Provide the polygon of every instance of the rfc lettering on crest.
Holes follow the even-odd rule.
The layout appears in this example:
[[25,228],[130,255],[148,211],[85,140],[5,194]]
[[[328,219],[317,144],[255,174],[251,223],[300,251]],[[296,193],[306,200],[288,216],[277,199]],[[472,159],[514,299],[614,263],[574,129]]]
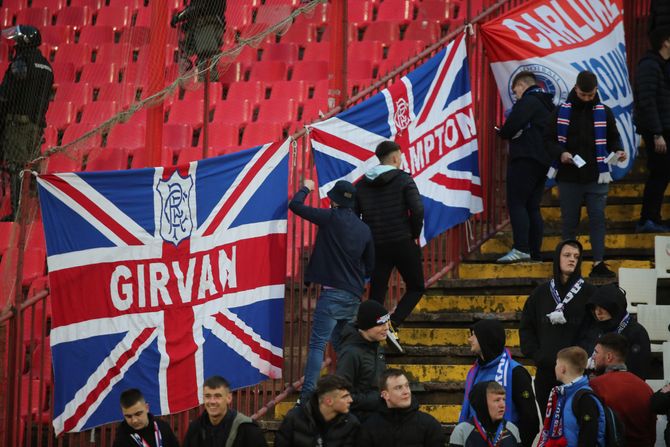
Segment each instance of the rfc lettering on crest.
[[173,243],[176,247],[183,240],[190,237],[193,229],[193,220],[191,212],[192,207],[194,179],[191,175],[185,178],[180,176],[176,170],[167,181],[160,180],[156,189],[161,199],[160,228],[160,234],[164,241]]

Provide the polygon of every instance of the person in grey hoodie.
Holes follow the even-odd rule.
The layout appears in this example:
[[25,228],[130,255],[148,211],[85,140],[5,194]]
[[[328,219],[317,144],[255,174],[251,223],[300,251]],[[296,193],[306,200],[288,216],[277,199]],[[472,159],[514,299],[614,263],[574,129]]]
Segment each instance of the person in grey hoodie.
[[400,145],[392,141],[383,141],[376,148],[375,153],[381,164],[368,171],[356,185],[356,210],[361,214],[362,220],[371,228],[375,249],[375,266],[371,279],[369,298],[383,304],[388,290],[388,281],[393,269],[396,267],[406,285],[406,291],[399,301],[391,316],[388,340],[395,349],[402,352],[402,348],[399,343],[396,330],[412,311],[424,293],[425,288],[419,239],[423,227],[424,207],[416,185],[410,174],[400,169],[402,157]]

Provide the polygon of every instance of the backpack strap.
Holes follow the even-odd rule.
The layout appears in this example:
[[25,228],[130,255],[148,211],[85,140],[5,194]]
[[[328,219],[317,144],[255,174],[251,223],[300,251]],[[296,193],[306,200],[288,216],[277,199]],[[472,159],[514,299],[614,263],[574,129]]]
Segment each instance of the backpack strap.
[[253,420],[249,417],[238,412],[235,417],[233,421],[229,435],[225,445],[225,447],[232,447],[233,443],[235,442],[239,426],[245,423],[253,423]]

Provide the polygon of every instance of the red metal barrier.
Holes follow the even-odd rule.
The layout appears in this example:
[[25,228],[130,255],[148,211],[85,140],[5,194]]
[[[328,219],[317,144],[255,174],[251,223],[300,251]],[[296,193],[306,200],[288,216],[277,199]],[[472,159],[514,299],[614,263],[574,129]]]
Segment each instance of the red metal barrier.
[[[48,332],[50,321],[48,290],[28,296],[26,291],[17,295],[16,303],[0,315],[0,437],[5,445],[70,446],[110,446],[115,428],[111,424],[83,433],[65,435],[55,438],[51,424],[53,401]],[[502,111],[497,89],[479,34],[479,26],[486,20],[525,2],[521,0],[484,1],[484,10],[472,19],[467,41],[477,128],[479,132],[480,175],[483,188],[484,211],[466,223],[453,228],[431,242],[424,249],[424,271],[429,285],[444,277],[456,277],[458,262],[502,228],[507,222],[504,184],[506,159],[505,148],[493,133],[492,124],[501,121]],[[289,213],[286,296],[285,301],[284,378],[234,392],[234,406],[244,413],[262,416],[291,391],[289,384],[297,385],[302,373],[312,310],[318,291],[314,286],[304,287],[303,273],[315,233],[313,226]],[[649,0],[625,0],[625,22],[628,53],[628,66],[632,67],[646,47],[646,41],[640,37],[646,33]],[[304,178],[316,178],[310,151],[309,136],[302,130],[293,136],[289,177],[289,194],[294,194]],[[444,47],[455,36],[464,30],[460,27],[405,64],[381,78],[377,83],[352,97],[344,107],[349,107],[366,99],[393,82]],[[189,421],[201,410],[195,409],[167,417],[179,437],[183,437]],[[402,292],[401,279],[393,276],[389,306],[393,306]],[[30,188],[26,186],[23,200],[27,200]],[[317,199],[313,193],[309,198],[315,207]],[[329,112],[328,117],[340,111],[339,107]],[[23,271],[20,263],[16,267],[18,272]]]

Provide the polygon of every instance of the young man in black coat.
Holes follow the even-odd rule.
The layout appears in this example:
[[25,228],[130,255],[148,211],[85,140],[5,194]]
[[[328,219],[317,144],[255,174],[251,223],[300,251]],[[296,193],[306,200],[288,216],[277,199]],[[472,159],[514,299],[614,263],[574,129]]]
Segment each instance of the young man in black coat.
[[594,349],[599,338],[603,335],[609,333],[617,333],[623,336],[628,342],[627,354],[625,358],[625,363],[628,371],[634,374],[643,380],[647,379],[647,372],[651,359],[651,347],[648,333],[644,327],[636,321],[627,311],[627,302],[625,292],[613,283],[599,287],[587,302],[587,308],[594,318],[587,318],[588,325],[584,334],[580,339],[580,344],[591,356],[588,369],[594,369]]
[[648,176],[645,186],[640,217],[636,230],[640,232],[648,232],[657,233],[670,231],[661,221],[661,209],[664,193],[670,179],[670,154],[668,154],[668,143],[670,143],[670,68],[668,64],[670,57],[670,26],[657,28],[650,32],[650,41],[652,48],[639,61],[636,69],[634,97],[635,120],[638,133],[642,136],[647,157]]
[[586,303],[595,290],[594,286],[585,282],[581,275],[581,260],[582,246],[577,240],[567,240],[558,244],[555,254],[553,268],[554,272],[551,280],[537,287],[531,294],[525,304],[522,315],[519,332],[521,349],[523,354],[534,361],[537,368],[535,380],[535,395],[541,412],[546,406],[550,391],[557,383],[554,369],[557,352],[563,348],[577,344],[584,329],[584,322],[586,315]]
[[666,384],[666,385],[654,393],[651,398],[651,408],[654,413],[667,416],[667,423],[664,432],[664,439],[666,446],[670,446],[670,384]]
[[392,141],[383,141],[376,148],[375,153],[381,164],[366,172],[362,180],[356,183],[356,208],[363,220],[371,229],[375,246],[375,266],[370,285],[370,298],[384,305],[390,274],[395,267],[406,284],[406,290],[391,315],[389,341],[393,348],[402,352],[396,330],[413,310],[425,291],[423,270],[419,240],[423,226],[424,206],[416,184],[408,173],[400,169],[402,155],[400,146]]
[[543,132],[549,115],[554,108],[551,95],[537,85],[535,75],[529,71],[522,71],[513,78],[512,87],[517,100],[505,122],[498,132],[499,136],[509,141],[509,152],[506,183],[507,189],[507,201],[514,240],[512,250],[496,262],[507,263],[532,260],[540,261],[543,232],[543,221],[540,210],[540,205],[546,181],[546,176],[551,160],[543,147]]
[[351,384],[341,376],[333,375],[326,375],[317,382],[316,390],[309,401],[295,407],[287,414],[275,436],[274,447],[311,447],[324,445],[330,447],[353,447],[356,433],[360,424],[355,416],[349,413],[349,409],[352,399],[350,392]]
[[160,419],[154,417],[149,411],[149,406],[140,390],[132,388],[121,393],[120,399],[121,411],[125,420],[118,425],[113,444],[113,447],[135,447],[139,446],[152,447],[179,447],[179,443],[170,426],[165,422]]
[[372,414],[360,428],[356,443],[356,447],[444,447],[446,439],[445,433],[440,424],[435,418],[427,413],[420,411],[418,402],[412,395],[408,379],[403,371],[399,369],[386,369],[381,376],[379,386],[385,405],[381,406],[377,412]]
[[267,443],[261,430],[251,418],[229,407],[232,401],[232,395],[228,381],[220,376],[213,376],[205,380],[203,387],[203,401],[205,409],[201,416],[190,423],[182,447],[222,447],[226,446],[237,447],[267,447]]

